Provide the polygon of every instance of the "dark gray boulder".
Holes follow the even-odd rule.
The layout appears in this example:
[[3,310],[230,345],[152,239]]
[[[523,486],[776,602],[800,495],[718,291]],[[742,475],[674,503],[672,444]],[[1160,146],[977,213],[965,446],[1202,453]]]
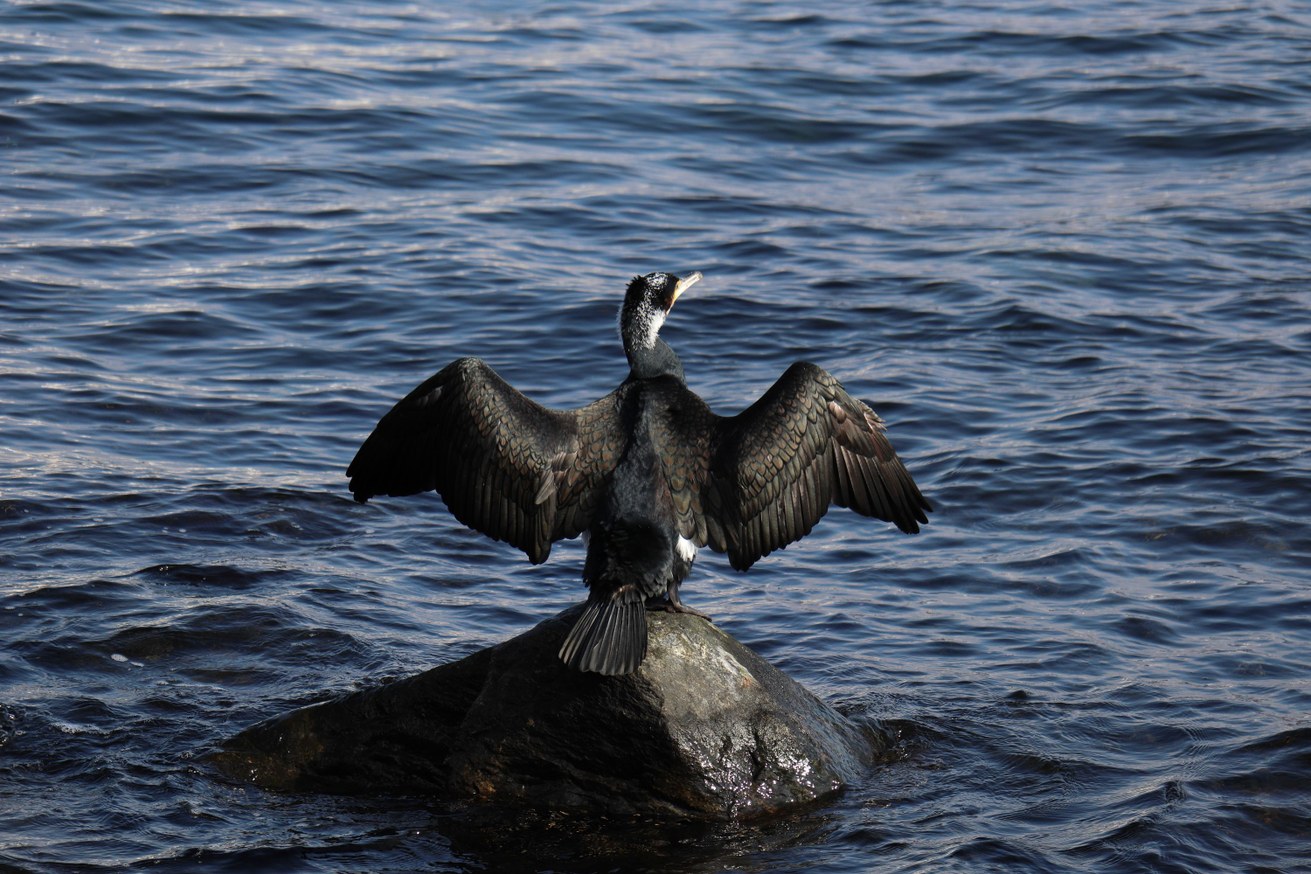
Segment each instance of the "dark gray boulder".
[[228,742],[213,760],[227,775],[275,790],[347,793],[430,794],[451,800],[606,816],[665,815],[715,820],[757,816],[816,801],[855,779],[879,750],[879,742],[725,633],[699,617],[659,612],[649,614],[649,653],[637,673],[619,678],[579,673],[565,667],[555,655],[579,608],[573,608],[506,642],[419,675],[300,709],[250,728]]

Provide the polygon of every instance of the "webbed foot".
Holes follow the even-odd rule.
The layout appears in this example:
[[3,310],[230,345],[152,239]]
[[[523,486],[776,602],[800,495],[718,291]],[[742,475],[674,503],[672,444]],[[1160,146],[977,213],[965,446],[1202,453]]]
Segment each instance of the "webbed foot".
[[666,612],[687,614],[702,618],[709,622],[714,622],[708,614],[687,606],[681,600],[679,596],[679,584],[670,582],[664,599],[650,599],[647,603],[647,608],[653,610],[662,610]]

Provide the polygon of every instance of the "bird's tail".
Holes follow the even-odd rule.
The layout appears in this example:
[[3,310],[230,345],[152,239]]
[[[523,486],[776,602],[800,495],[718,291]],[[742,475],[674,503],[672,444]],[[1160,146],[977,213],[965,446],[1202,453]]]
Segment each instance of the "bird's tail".
[[583,611],[562,645],[559,656],[566,665],[580,671],[589,671],[607,675],[620,675],[634,672],[645,657],[647,646],[646,607],[642,597],[617,597],[589,598]]

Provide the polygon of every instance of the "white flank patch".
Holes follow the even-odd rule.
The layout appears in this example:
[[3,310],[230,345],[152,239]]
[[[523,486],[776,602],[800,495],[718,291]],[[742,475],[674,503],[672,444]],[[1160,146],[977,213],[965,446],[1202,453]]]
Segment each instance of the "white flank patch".
[[697,548],[696,543],[679,535],[677,543],[677,550],[679,554],[685,561],[692,562],[696,556]]

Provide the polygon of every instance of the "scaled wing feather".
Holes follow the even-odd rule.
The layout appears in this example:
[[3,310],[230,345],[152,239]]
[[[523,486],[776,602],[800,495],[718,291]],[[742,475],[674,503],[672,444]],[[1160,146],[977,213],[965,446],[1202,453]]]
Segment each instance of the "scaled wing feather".
[[885,436],[883,423],[867,405],[851,397],[832,375],[811,363],[796,362],[758,401],[738,416],[721,420],[704,496],[711,529],[722,529],[722,544],[734,567],[744,570],[758,559],[807,535],[833,503],[892,523],[912,534],[927,520],[925,512],[931,510]]
[[405,495],[436,489],[456,518],[473,529],[523,550],[535,564],[546,560],[553,540],[574,536],[587,527],[605,480],[623,448],[613,445],[618,434],[616,401],[613,394],[585,407],[566,411],[549,410],[522,395],[479,359],[465,358],[455,361],[412,391],[381,419],[348,468],[351,492],[361,503],[378,494]]

